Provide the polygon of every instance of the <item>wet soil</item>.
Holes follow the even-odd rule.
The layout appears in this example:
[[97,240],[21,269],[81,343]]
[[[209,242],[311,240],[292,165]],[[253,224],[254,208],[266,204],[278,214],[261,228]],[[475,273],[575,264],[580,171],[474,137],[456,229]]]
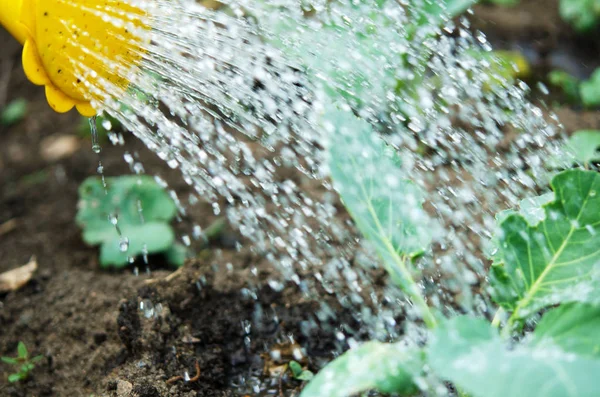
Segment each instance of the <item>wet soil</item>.
[[[26,118],[12,127],[0,126],[0,273],[21,266],[34,255],[40,267],[26,287],[0,296],[0,355],[15,356],[18,342],[23,340],[33,354],[45,355],[28,380],[15,385],[6,382],[10,366],[0,365],[0,396],[235,396],[230,385],[261,377],[265,396],[295,395],[302,385],[287,374],[278,375],[292,358],[315,370],[338,344],[331,336],[330,324],[314,315],[320,303],[302,296],[295,285],[288,285],[279,292],[260,286],[253,292],[244,288],[249,279],[266,280],[272,270],[267,261],[246,248],[234,249],[235,233],[229,232],[221,241],[208,247],[182,269],[173,273],[159,257],[151,259],[152,273],[135,275],[132,268],[111,272],[99,268],[96,249],[85,246],[75,223],[78,185],[88,176],[97,174],[98,158],[91,150],[91,141],[78,131],[82,119],[74,112],[58,116],[47,107],[42,89],[27,82],[21,70],[18,47],[6,33],[0,30],[0,108],[13,98],[24,97],[29,105]],[[555,0],[524,0],[522,5],[508,10],[489,5],[476,6],[473,27],[484,31],[495,47],[521,50],[532,63],[537,79],[553,68],[559,67],[585,78],[600,64],[598,35],[579,36],[559,19]],[[137,153],[149,174],[160,174],[183,198],[190,188],[135,138],[127,136],[123,147],[114,147],[105,142],[101,157],[108,176],[131,173],[122,157],[125,152]],[[569,133],[583,128],[600,128],[600,112],[564,105],[552,106]],[[60,135],[74,136],[77,148],[61,159],[47,161],[41,154],[46,139]],[[176,228],[188,232],[192,219],[207,227],[215,218],[210,207],[199,204]],[[354,320],[332,297],[330,307],[348,323]],[[306,323],[316,323],[311,332],[306,332]],[[259,395],[250,388],[246,395]]]

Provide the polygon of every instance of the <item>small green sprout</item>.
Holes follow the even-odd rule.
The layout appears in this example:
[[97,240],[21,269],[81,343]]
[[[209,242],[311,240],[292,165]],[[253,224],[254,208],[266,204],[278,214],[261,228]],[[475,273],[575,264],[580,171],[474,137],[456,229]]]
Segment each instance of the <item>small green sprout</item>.
[[27,111],[27,102],[24,98],[19,98],[9,103],[7,106],[0,110],[0,124],[7,126],[15,124],[22,120],[25,116]]
[[311,371],[303,369],[300,363],[297,362],[292,360],[293,361],[290,361],[288,365],[293,377],[298,380],[305,381],[310,381],[314,376],[314,375]]
[[98,177],[87,178],[79,188],[79,208],[76,221],[83,230],[83,240],[91,246],[100,245],[100,264],[104,267],[124,267],[130,262],[130,258],[157,253],[165,254],[171,264],[181,266],[188,255],[186,247],[176,243],[175,234],[169,223],[175,217],[177,210],[175,202],[162,187],[149,176],[140,175],[138,176],[125,176],[102,179]]
[[30,373],[35,367],[35,363],[39,361],[44,357],[40,355],[30,358],[26,345],[21,340],[18,344],[17,353],[17,357],[6,357],[4,356],[0,358],[2,362],[13,366],[18,371],[8,376],[8,381],[12,383],[23,381],[29,378]]

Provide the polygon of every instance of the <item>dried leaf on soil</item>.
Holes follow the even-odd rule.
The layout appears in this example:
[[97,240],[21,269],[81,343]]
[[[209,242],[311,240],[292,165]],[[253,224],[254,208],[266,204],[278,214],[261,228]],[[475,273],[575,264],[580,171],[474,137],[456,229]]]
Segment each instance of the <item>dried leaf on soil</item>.
[[37,261],[35,257],[33,257],[27,264],[15,269],[0,274],[0,293],[4,293],[17,290],[22,287],[31,279],[33,274],[37,268]]
[[49,162],[56,161],[70,156],[78,150],[80,146],[80,141],[76,136],[70,135],[53,135],[42,140],[40,147],[40,156],[45,160]]

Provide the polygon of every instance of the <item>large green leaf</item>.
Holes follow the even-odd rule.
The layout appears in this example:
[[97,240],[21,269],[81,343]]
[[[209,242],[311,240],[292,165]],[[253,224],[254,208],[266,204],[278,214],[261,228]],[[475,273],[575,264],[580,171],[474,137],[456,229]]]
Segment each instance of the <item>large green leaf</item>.
[[495,255],[490,278],[494,299],[504,308],[513,311],[512,319],[521,319],[540,309],[562,302],[589,301],[596,301],[598,297],[598,273],[600,266],[600,193],[600,174],[591,171],[569,170],[561,173],[554,177],[551,184],[555,194],[556,200],[544,206],[545,218],[533,227],[520,214],[511,214],[502,221],[497,239],[497,251]]
[[540,346],[558,346],[568,352],[576,353],[582,356],[588,356],[600,358],[600,306],[580,303],[565,304],[545,314],[533,333],[533,343]]
[[423,367],[423,352],[416,349],[408,349],[400,343],[389,344],[371,341],[347,352],[333,361],[317,374],[301,393],[300,397],[348,397],[360,392],[376,389],[385,393],[396,393],[403,396],[415,394],[418,390],[413,380],[420,375]]
[[387,151],[384,143],[367,122],[359,119],[349,113],[339,111],[330,113],[327,122],[332,124],[334,132],[330,149],[330,168],[334,186],[339,193],[362,234],[369,239],[387,263],[394,262],[392,256],[406,256],[413,257],[420,254],[428,247],[431,237],[428,231],[429,218],[421,206],[423,199],[423,193],[416,185],[404,177],[391,152]]
[[570,152],[575,158],[579,162],[586,165],[592,162],[596,162],[600,161],[600,130],[582,130],[574,133],[569,139],[568,144],[568,148]]
[[419,309],[424,321],[431,327],[435,325],[435,320],[423,298],[420,290],[413,278],[414,268],[408,268],[412,258],[422,253],[429,245],[431,238],[430,231],[431,223],[428,216],[422,208],[423,194],[415,184],[406,179],[397,164],[398,159],[393,151],[386,150],[385,144],[368,123],[347,112],[335,111],[327,113],[323,127],[331,130],[329,146],[330,160],[329,164],[334,186],[363,236],[365,236],[383,260],[383,264],[393,281],[399,285],[409,296]]
[[510,349],[486,320],[469,317],[459,317],[447,321],[435,330],[430,342],[428,353],[428,361],[435,373],[444,379],[449,381],[472,397],[529,397],[533,396],[554,397],[591,397],[600,395],[600,384],[597,380],[600,369],[600,360],[582,357],[572,353],[567,353],[555,347],[550,348],[538,345],[518,345]]

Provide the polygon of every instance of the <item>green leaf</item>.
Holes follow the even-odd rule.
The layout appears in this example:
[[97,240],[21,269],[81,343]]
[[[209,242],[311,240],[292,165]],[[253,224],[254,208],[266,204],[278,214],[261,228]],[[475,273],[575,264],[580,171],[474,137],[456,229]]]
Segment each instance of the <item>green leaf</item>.
[[410,395],[416,393],[418,389],[413,380],[420,375],[424,363],[421,351],[414,349],[408,349],[400,343],[388,344],[372,341],[345,353],[330,363],[316,375],[301,393],[300,397],[348,397],[364,391],[375,389],[385,393],[397,393],[401,395]]
[[434,26],[439,26],[448,18],[453,18],[461,14],[475,4],[479,0],[439,0],[437,1],[427,1],[423,2],[423,9],[420,13],[421,15],[417,20],[417,26],[423,26],[427,25]]
[[[546,204],[555,200],[553,191],[542,195],[524,199],[520,201],[518,214],[520,214],[531,226],[535,226],[545,218],[545,213],[543,207]],[[509,215],[518,213],[515,210],[506,210],[497,214],[497,222],[502,223]]]
[[21,341],[18,344],[17,350],[18,352],[18,357],[22,359],[26,359],[28,357],[28,353],[26,345]]
[[91,177],[86,179],[79,188],[79,194],[80,198],[79,209],[76,220],[79,225],[85,229],[92,229],[115,228],[109,221],[109,214],[117,215],[119,225],[123,224],[130,225],[139,225],[145,222],[158,221],[170,221],[175,215],[177,210],[174,202],[164,190],[149,176],[141,175],[139,176],[125,176],[113,178],[106,178],[106,190],[103,184],[102,179],[98,177]]
[[309,381],[313,379],[314,378],[314,374],[310,371],[307,370],[303,370],[299,375],[295,377],[297,379],[303,381]]
[[[101,245],[100,260],[101,265],[121,267],[128,263],[128,257],[135,257],[144,253],[156,253],[168,251],[174,241],[174,234],[168,223],[176,214],[176,205],[169,195],[150,176],[126,176],[115,178],[106,178],[106,189],[100,177],[93,177],[86,179],[79,188],[80,202],[76,221],[83,229],[83,240],[90,245]],[[117,225],[121,233],[121,237],[117,231]],[[116,220],[116,226],[110,219]]]
[[16,358],[8,357],[2,356],[4,357],[0,357],[0,360],[5,363],[8,364],[15,365],[19,363],[19,362]]
[[559,11],[561,18],[575,27],[575,29],[581,32],[587,32],[597,26],[600,16],[600,0],[560,0],[559,7]]
[[580,81],[575,77],[566,72],[559,70],[552,70],[548,75],[548,79],[550,84],[562,90],[566,96],[568,101],[571,102],[578,103],[580,99],[579,89]]
[[14,374],[10,374],[8,377],[8,381],[11,383],[19,382],[21,380],[25,378],[20,373],[16,373]]
[[580,303],[565,304],[545,314],[533,333],[533,339],[532,343],[539,346],[558,346],[567,352],[575,353],[581,356],[587,356],[600,358],[600,312],[600,306]]
[[568,140],[568,150],[574,155],[575,159],[583,164],[588,164],[591,162],[596,162],[600,161],[600,130],[582,130],[574,133]]
[[405,178],[386,148],[384,143],[368,123],[344,112],[333,112],[327,121],[335,131],[330,150],[330,168],[334,186],[339,193],[362,234],[374,245],[378,252],[390,266],[394,260],[391,256],[405,256],[414,257],[423,253],[430,243],[431,237],[428,230],[429,218],[421,207],[423,200],[423,193],[415,184]]
[[526,220],[531,226],[535,226],[540,222],[544,220],[546,215],[543,206],[555,200],[555,196],[553,192],[551,192],[538,196],[524,199],[520,203],[520,213]]
[[413,183],[405,178],[395,159],[386,148],[384,142],[372,129],[370,124],[347,112],[335,111],[326,113],[326,120],[323,127],[332,131],[329,149],[330,158],[329,165],[334,185],[359,230],[383,260],[383,264],[393,281],[397,284],[408,294],[420,311],[424,321],[431,327],[435,325],[435,320],[423,298],[420,290],[413,279],[414,268],[408,268],[411,259],[423,253],[431,241],[429,217],[422,208],[423,192]]
[[554,177],[551,184],[556,196],[556,200],[543,206],[545,214],[545,219],[535,226],[530,225],[522,215],[512,213],[502,221],[497,239],[497,248],[490,276],[493,298],[504,308],[513,311],[512,320],[522,319],[543,308],[565,302],[584,302],[597,301],[599,286],[598,280],[600,261],[600,193],[600,174],[591,171],[575,170],[567,170]]
[[0,113],[0,124],[7,126],[15,124],[22,120],[26,114],[27,110],[27,101],[22,98],[13,101],[8,104]]
[[303,370],[302,367],[298,362],[294,361],[290,361],[288,365],[292,373],[292,376],[296,379],[304,381],[309,381],[315,376],[312,372],[307,370]]
[[34,364],[28,362],[20,366],[20,373],[25,375],[25,376],[34,368]]
[[171,246],[165,253],[168,263],[177,267],[180,267],[184,265],[186,259],[190,257],[190,253],[188,249],[184,245],[176,243]]
[[470,317],[457,317],[442,323],[433,333],[428,350],[429,364],[437,375],[449,381],[472,397],[529,397],[533,396],[556,397],[600,396],[600,384],[597,380],[600,372],[600,361],[563,352],[559,349],[539,346],[517,345],[510,350],[486,320]]
[[290,361],[289,364],[288,364],[293,376],[295,377],[299,376],[302,372],[303,371],[301,366],[298,362],[294,361]]
[[590,79],[581,82],[580,87],[580,94],[582,102],[586,107],[595,107],[600,106],[600,67],[594,71]]
[[37,362],[43,359],[44,357],[43,355],[40,355],[33,357],[30,361],[33,363]]
[[[102,266],[109,266],[122,267],[127,265],[129,257],[135,257],[141,255],[145,251],[149,254],[157,253],[167,251],[173,244],[175,237],[173,230],[167,223],[151,222],[143,225],[123,225],[121,228],[122,236],[119,236],[113,226],[113,237],[103,241],[100,251],[100,262]],[[128,239],[128,244],[124,243],[124,239]]]

